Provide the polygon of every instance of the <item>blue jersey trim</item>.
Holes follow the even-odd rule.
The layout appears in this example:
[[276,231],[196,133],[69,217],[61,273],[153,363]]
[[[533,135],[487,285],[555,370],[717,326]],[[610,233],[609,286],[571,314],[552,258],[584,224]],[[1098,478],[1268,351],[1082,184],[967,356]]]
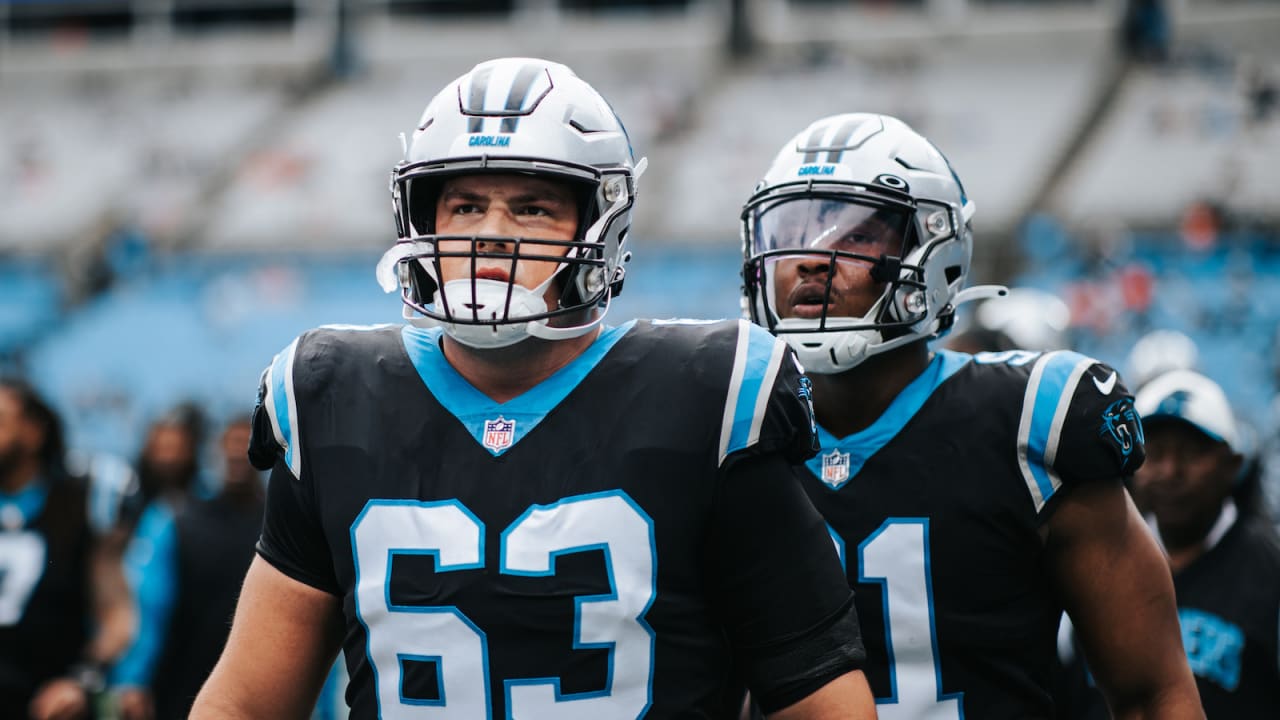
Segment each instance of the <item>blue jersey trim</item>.
[[167,630],[177,591],[177,534],[174,510],[166,501],[158,500],[147,506],[139,520],[138,527],[125,555],[124,562],[125,573],[134,591],[139,620],[138,629],[133,642],[124,655],[113,667],[110,678],[114,685],[149,686],[166,642]]
[[296,478],[301,478],[301,455],[298,446],[298,430],[293,419],[296,408],[296,402],[293,396],[293,365],[298,341],[296,339],[276,356],[270,369],[270,385],[269,383],[271,417],[275,421],[277,440],[284,452],[284,459]]
[[28,527],[38,517],[45,507],[49,490],[48,483],[38,479],[16,493],[8,493],[0,490],[0,519],[4,519],[13,512],[8,508],[15,508],[22,518],[22,527]]
[[757,442],[770,395],[785,351],[784,344],[762,328],[744,323],[745,347],[741,346],[734,362],[740,366],[735,368],[735,376],[741,371],[740,377],[735,377],[731,383],[731,392],[736,390],[737,396],[731,399],[733,410],[728,443],[723,453],[723,457],[750,446]]
[[1053,465],[1047,451],[1051,443],[1056,446],[1056,439],[1062,428],[1055,426],[1055,419],[1071,400],[1079,373],[1073,373],[1083,360],[1092,365],[1092,360],[1078,353],[1067,351],[1050,353],[1045,357],[1034,393],[1030,428],[1027,440],[1027,460],[1029,468],[1041,495],[1041,504],[1049,499],[1060,485],[1051,476],[1049,468]]
[[[856,475],[870,458],[896,436],[915,415],[939,386],[973,359],[970,355],[940,348],[923,373],[909,384],[894,400],[882,415],[869,427],[843,438],[837,438],[822,426],[818,425],[818,435],[822,450],[818,455],[806,461],[806,466],[818,479],[823,477],[823,456],[833,452],[848,453],[849,470],[845,482]],[[843,482],[831,488],[837,490],[843,486]]]
[[[495,456],[503,454],[529,433],[582,382],[612,348],[636,323],[632,321],[620,326],[608,328],[579,356],[545,380],[523,394],[504,403],[496,402],[477,390],[449,364],[440,346],[441,328],[422,329],[407,325],[401,331],[404,347],[416,371],[433,396],[464,425],[473,438]],[[509,440],[497,447],[485,443],[486,425],[495,421],[511,422]]]

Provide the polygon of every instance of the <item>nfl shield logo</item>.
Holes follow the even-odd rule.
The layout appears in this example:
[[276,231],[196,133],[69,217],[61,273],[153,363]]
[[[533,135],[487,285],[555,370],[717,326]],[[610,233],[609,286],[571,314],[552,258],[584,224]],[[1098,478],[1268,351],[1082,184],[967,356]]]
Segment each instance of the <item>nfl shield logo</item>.
[[849,453],[840,452],[838,449],[822,456],[822,481],[831,488],[836,489],[848,480],[850,469],[850,457]]
[[497,420],[485,420],[483,438],[483,445],[493,451],[498,452],[509,448],[513,443],[515,421],[506,419],[500,416]]

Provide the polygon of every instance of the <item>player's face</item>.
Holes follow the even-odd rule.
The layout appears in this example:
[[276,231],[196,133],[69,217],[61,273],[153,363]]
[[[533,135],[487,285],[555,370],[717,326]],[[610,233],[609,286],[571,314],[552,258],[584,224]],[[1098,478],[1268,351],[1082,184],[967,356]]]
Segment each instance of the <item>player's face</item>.
[[1136,472],[1133,484],[1135,500],[1142,510],[1156,514],[1163,535],[1173,535],[1176,542],[1184,533],[1189,541],[1198,541],[1216,519],[1222,502],[1229,494],[1235,475],[1239,468],[1239,458],[1223,443],[1215,441],[1184,422],[1164,421],[1151,424],[1145,431],[1146,461]]
[[[440,235],[491,236],[502,239],[477,241],[475,249],[479,257],[474,264],[476,278],[514,282],[526,288],[534,288],[550,277],[559,264],[555,261],[521,260],[516,264],[513,279],[511,256],[516,246],[505,238],[521,238],[519,252],[522,257],[532,255],[562,257],[567,253],[567,246],[530,242],[538,240],[571,241],[575,239],[579,214],[574,192],[564,184],[544,179],[517,175],[478,175],[454,178],[444,182],[436,207],[436,232]],[[441,281],[472,278],[473,259],[468,257],[441,257]],[[471,240],[439,242],[439,253],[471,254]]]
[[196,450],[194,446],[194,439],[187,430],[176,424],[161,423],[153,426],[149,434],[143,455],[144,471],[156,482],[160,489],[182,489],[189,480],[194,467]]
[[224,430],[221,442],[221,446],[225,469],[224,483],[227,488],[234,491],[240,490],[251,483],[259,481],[256,470],[249,463],[246,451],[250,440],[251,428],[247,421],[230,425]]
[[0,388],[0,474],[7,474],[10,469],[33,451],[31,447],[31,436],[35,429],[23,411],[20,399],[15,393],[7,389]]
[[885,255],[901,256],[905,224],[905,215],[877,211],[867,207],[843,202],[816,199],[811,201],[794,202],[780,208],[768,231],[777,234],[770,242],[772,247],[849,253],[864,257],[856,258],[821,254],[785,256],[774,262],[767,270],[773,278],[776,311],[780,318],[814,319],[822,315],[825,303],[827,317],[863,317],[884,292],[885,284],[871,278],[872,260]]

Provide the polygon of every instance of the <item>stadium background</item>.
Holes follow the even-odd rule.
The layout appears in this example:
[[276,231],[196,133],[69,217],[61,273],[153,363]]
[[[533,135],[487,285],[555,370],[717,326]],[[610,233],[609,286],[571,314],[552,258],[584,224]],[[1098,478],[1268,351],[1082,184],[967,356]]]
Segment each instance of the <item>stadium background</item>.
[[1070,315],[1062,340],[1134,374],[1130,350],[1150,329],[1176,329],[1196,341],[1198,367],[1225,385],[1262,455],[1276,454],[1280,281],[1280,2],[1222,0],[878,0],[0,0],[0,368],[28,375],[64,411],[74,448],[134,457],[148,421],[178,401],[193,400],[218,419],[251,407],[260,370],[295,334],[315,324],[397,322],[400,304],[373,282],[375,258],[395,239],[386,180],[407,132],[434,91],[482,58],[527,54],[564,61],[603,92],[627,123],[638,155],[650,157],[631,243],[636,260],[611,318],[738,315],[738,210],[782,141],[822,114],[873,110],[901,116],[945,149],[978,206],[974,280],[1040,288],[1062,298]]

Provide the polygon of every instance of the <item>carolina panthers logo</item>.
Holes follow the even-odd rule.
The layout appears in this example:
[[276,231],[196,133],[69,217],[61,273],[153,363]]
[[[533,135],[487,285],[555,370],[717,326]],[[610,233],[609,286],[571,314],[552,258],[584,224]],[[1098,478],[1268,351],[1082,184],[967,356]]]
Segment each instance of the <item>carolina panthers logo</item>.
[[1176,417],[1184,417],[1184,409],[1189,404],[1191,397],[1190,393],[1184,390],[1179,390],[1170,394],[1162,400],[1156,410],[1153,414],[1160,415],[1166,415]]
[[1197,676],[1211,680],[1229,692],[1235,690],[1239,685],[1245,637],[1240,627],[1212,613],[1192,608],[1180,608],[1179,615],[1183,644],[1192,670]]
[[[797,391],[799,398],[803,401],[809,425],[811,438],[811,449],[815,452],[820,449],[817,431],[816,418],[812,400],[812,384],[810,380],[807,376],[801,375],[799,379],[799,387]],[[803,373],[803,369],[797,360],[795,361],[797,366]]]
[[1103,412],[1099,434],[1108,437],[1120,452],[1125,463],[1135,449],[1145,441],[1140,419],[1134,408],[1132,398],[1125,397],[1112,403]]

